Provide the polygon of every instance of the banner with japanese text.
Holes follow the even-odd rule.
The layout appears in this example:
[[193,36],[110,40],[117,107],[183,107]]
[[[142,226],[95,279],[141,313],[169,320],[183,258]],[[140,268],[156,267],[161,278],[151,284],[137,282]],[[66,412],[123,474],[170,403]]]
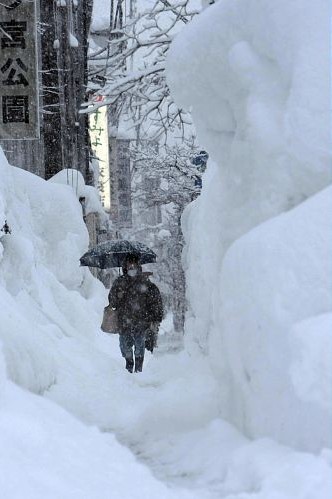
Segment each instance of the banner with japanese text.
[[[94,113],[89,114],[90,127],[89,127],[91,143],[91,146],[99,166],[99,180],[98,185],[102,203],[102,204],[108,211],[110,208],[110,182],[109,161],[108,148],[109,144],[108,135],[107,106],[98,108]],[[104,96],[97,96],[92,100],[96,103],[100,103],[104,100]]]
[[38,92],[37,58],[36,35],[36,11],[35,0],[0,0],[0,139],[34,139],[39,138]]

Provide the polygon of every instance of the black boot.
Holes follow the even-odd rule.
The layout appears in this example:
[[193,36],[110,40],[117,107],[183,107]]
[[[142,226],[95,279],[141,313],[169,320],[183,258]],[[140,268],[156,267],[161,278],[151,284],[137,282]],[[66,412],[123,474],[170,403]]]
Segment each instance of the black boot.
[[129,371],[128,372],[132,373],[133,371],[134,366],[134,362],[132,358],[131,359],[126,358],[125,361],[126,359],[126,364],[125,368]]
[[135,372],[142,372],[143,363],[144,357],[135,357]]

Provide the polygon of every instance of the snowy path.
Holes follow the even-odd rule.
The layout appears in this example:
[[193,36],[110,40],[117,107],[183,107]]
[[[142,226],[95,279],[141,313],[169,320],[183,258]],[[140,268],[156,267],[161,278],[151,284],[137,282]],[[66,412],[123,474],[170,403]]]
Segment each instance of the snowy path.
[[[109,358],[103,380],[92,378],[89,386],[85,384],[65,396],[54,387],[50,393],[50,398],[57,400],[86,422],[97,426],[104,432],[114,432],[120,442],[129,448],[141,462],[148,466],[155,476],[177,492],[179,498],[188,491],[193,499],[246,499],[331,499],[331,452],[325,451],[321,457],[297,452],[267,439],[249,441],[233,427],[218,417],[217,386],[204,362],[198,358],[192,359],[184,351],[170,354],[160,352],[152,356],[148,354],[144,371],[140,374],[132,375],[125,371],[118,349],[118,336],[109,336],[107,340]],[[90,406],[86,408],[86,400],[90,400]]]

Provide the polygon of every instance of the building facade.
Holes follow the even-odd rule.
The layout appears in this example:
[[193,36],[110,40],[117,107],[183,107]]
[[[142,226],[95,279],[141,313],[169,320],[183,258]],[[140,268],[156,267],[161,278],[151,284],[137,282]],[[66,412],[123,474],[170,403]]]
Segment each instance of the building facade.
[[38,73],[40,138],[32,140],[2,140],[0,143],[10,163],[23,168],[47,179],[64,168],[74,168],[79,170],[83,175],[87,183],[91,183],[92,179],[89,165],[90,151],[88,115],[79,113],[82,104],[87,100],[86,92],[88,77],[88,38],[92,12],[92,0],[64,0],[60,2],[52,0],[36,0],[37,20],[38,54],[39,68]]

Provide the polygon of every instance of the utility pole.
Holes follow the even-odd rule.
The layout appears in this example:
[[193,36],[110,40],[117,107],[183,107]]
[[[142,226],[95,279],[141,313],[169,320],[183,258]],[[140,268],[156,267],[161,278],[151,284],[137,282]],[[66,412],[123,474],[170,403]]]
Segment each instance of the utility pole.
[[66,2],[61,2],[57,3],[56,12],[56,26],[58,50],[59,99],[61,122],[61,143],[62,163],[64,168],[72,168],[79,169],[77,153],[77,141],[76,126],[78,110],[76,108],[76,90],[73,78],[73,58],[72,53],[76,43],[76,37],[74,40],[72,18],[72,7],[71,0],[66,0]]
[[[74,63],[76,87],[76,109],[79,110],[83,102],[88,100],[87,92],[88,80],[88,50],[90,27],[92,16],[93,0],[80,0],[76,5],[73,18],[75,31],[79,46],[79,50],[74,51]],[[91,153],[89,130],[89,118],[87,114],[83,113],[77,113],[75,122],[77,138],[77,160],[87,184],[91,184],[93,179],[89,166]]]
[[88,116],[79,113],[82,103],[87,100],[86,92],[88,72],[87,63],[88,38],[92,12],[92,0],[82,0],[78,3],[71,0],[64,0],[60,3],[47,0],[40,0],[43,33],[42,38],[42,67],[44,98],[45,177],[49,178],[59,171],[64,168],[75,168],[82,173],[87,183],[91,183],[91,175],[89,169],[90,147],[89,143]]
[[42,137],[45,152],[44,156],[45,178],[49,179],[63,168],[62,164],[61,143],[61,127],[59,97],[59,83],[57,61],[57,52],[53,42],[56,38],[55,11],[55,3],[45,0],[40,0],[40,19],[41,33],[40,37],[41,43],[41,64],[42,106]]

